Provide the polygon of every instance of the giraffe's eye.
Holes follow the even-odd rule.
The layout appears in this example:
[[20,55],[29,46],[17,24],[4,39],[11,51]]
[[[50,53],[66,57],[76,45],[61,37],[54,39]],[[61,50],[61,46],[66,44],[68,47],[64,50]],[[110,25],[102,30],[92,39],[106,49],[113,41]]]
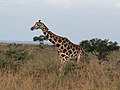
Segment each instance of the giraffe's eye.
[[36,26],[39,26],[37,23]]

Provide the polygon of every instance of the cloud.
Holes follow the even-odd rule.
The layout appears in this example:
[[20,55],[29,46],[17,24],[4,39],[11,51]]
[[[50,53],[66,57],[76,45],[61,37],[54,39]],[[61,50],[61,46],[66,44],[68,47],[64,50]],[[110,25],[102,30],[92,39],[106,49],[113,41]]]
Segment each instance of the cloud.
[[[114,6],[119,3],[120,3],[120,1],[116,0],[45,0],[43,1],[48,2],[50,4],[54,5],[58,6],[56,5],[60,6],[61,5],[67,7],[67,6],[70,7],[77,7],[75,6],[80,7],[109,7]],[[42,0],[40,0],[42,1],[44,0]]]
[[116,3],[116,8],[120,9],[120,3]]
[[58,7],[63,8],[67,9],[66,8],[70,9],[71,8],[119,8],[120,6],[120,0],[1,0],[0,3],[1,6],[11,7],[12,5],[15,6],[20,5],[33,6],[42,7],[40,6],[48,7],[52,7],[56,8]]
[[44,0],[50,4],[57,6],[60,6],[66,8],[67,6],[67,8],[72,6],[74,3],[75,2],[78,0],[74,1],[74,0],[69,1],[71,0]]

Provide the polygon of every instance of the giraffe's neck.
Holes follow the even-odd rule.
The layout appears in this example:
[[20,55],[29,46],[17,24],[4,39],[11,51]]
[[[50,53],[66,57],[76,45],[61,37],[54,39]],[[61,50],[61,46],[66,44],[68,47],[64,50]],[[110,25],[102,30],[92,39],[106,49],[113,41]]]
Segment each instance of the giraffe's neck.
[[61,46],[62,42],[62,38],[64,38],[55,34],[50,31],[49,30],[45,25],[44,29],[43,27],[42,30],[44,34],[48,39],[49,41],[58,47]]

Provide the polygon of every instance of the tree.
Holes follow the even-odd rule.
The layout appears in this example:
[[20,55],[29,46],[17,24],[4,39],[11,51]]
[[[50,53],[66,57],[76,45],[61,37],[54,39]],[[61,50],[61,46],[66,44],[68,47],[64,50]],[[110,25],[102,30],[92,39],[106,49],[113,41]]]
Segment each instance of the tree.
[[39,44],[44,44],[44,41],[48,40],[46,36],[42,35],[38,36],[40,37],[37,36],[33,37],[33,41],[35,41],[36,42],[37,41],[41,43]]
[[96,56],[98,56],[96,57],[100,60],[106,60],[107,55],[109,55],[112,51],[119,50],[118,43],[117,42],[113,42],[106,39],[102,40],[97,38],[96,38],[89,40],[85,40],[80,43],[80,47],[81,46],[87,51],[85,52],[89,52]]

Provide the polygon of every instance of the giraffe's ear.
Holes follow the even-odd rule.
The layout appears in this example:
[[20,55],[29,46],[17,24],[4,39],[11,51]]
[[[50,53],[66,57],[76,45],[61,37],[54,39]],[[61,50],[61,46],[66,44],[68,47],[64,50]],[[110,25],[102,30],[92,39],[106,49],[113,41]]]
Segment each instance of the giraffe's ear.
[[41,22],[41,20],[38,21]]

